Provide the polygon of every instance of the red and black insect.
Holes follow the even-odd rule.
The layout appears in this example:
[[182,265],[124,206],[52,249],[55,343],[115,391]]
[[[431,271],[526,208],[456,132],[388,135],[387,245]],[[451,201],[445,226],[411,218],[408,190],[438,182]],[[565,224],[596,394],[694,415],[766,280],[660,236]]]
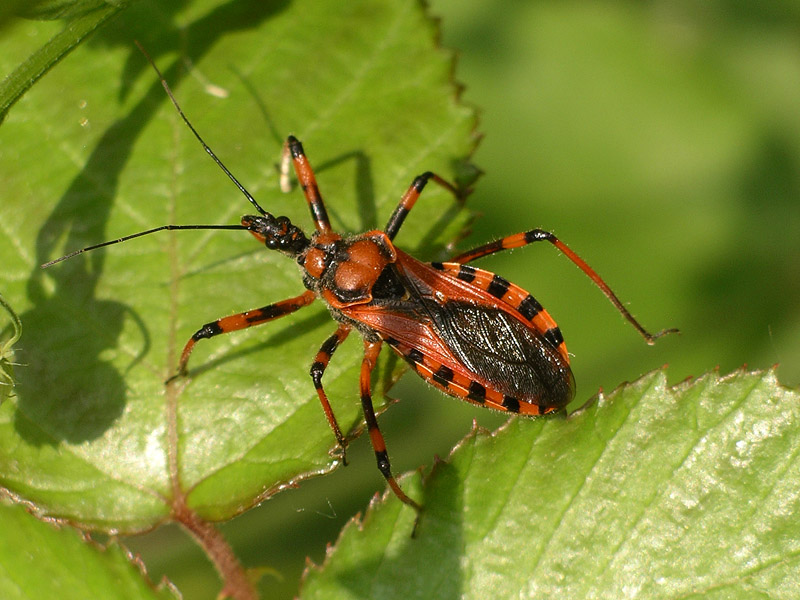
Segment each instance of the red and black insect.
[[552,413],[565,407],[574,396],[574,381],[564,340],[554,320],[528,292],[497,275],[466,264],[495,252],[543,241],[551,243],[588,275],[618,310],[649,343],[673,329],[650,335],[633,317],[597,273],[552,233],[538,229],[512,235],[461,254],[447,262],[424,263],[398,249],[392,242],[428,182],[432,180],[457,196],[456,188],[431,171],[416,177],[383,229],[349,236],[333,231],[311,167],[299,140],[290,135],[284,147],[285,164],[290,158],[314,220],[315,232],[309,237],[286,217],[276,217],[264,210],[214,154],[187,119],[160,73],[159,77],[178,112],[205,149],[260,214],[243,216],[240,225],[166,225],[80,250],[43,266],[47,266],[79,253],[163,230],[190,229],[245,229],[268,248],[285,254],[299,265],[306,291],[295,297],[207,323],[194,334],[182,350],[177,376],[186,374],[188,361],[197,341],[263,324],[294,312],[320,298],[338,324],[336,331],[322,344],[309,373],[344,460],[347,441],[337,421],[323,386],[324,372],[335,351],[354,329],[363,337],[364,350],[360,379],[361,404],[379,469],[396,496],[419,513],[422,507],[402,490],[393,476],[384,439],[378,426],[371,398],[371,374],[384,342],[405,359],[422,378],[447,394],[497,410],[534,416]]

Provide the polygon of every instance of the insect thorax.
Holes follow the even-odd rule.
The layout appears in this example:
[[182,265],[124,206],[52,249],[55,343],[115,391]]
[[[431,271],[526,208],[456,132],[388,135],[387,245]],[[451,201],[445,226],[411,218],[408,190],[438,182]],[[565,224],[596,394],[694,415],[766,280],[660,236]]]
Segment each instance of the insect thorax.
[[342,238],[337,234],[326,232],[315,233],[308,248],[297,260],[304,272],[303,280],[306,287],[313,291],[334,309],[342,309],[352,305],[369,303],[373,298],[375,292],[386,293],[384,282],[388,275],[384,274],[388,266],[396,261],[397,255],[393,245],[383,231],[371,231],[366,233]]

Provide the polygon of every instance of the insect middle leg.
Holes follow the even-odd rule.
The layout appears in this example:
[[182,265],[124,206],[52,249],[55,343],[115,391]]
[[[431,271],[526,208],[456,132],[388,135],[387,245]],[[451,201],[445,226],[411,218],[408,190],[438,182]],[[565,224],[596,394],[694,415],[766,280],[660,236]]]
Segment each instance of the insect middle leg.
[[308,305],[316,298],[312,291],[306,291],[301,295],[256,309],[222,318],[206,324],[193,334],[182,351],[176,375],[167,380],[167,383],[180,376],[185,376],[187,372],[187,363],[197,341],[262,324],[294,312],[299,309]]
[[408,214],[413,207],[429,180],[432,180],[450,192],[457,199],[462,199],[464,194],[458,190],[455,186],[434,173],[429,171],[422,174],[416,177],[409,188],[402,197],[398,205],[392,214],[384,230],[389,239],[393,240],[403,223]]
[[352,329],[348,325],[340,324],[335,333],[325,341],[316,356],[310,370],[310,374],[319,397],[324,413],[335,436],[340,450],[343,464],[347,466],[346,453],[346,441],[339,426],[329,401],[322,385],[322,377],[335,350],[347,337]]
[[661,336],[679,331],[675,329],[665,329],[655,334],[649,333],[633,316],[625,307],[616,295],[601,277],[579,256],[565,244],[550,232],[539,229],[534,229],[506,237],[480,246],[452,258],[449,262],[464,264],[485,256],[501,251],[525,246],[536,242],[547,241],[560,250],[570,260],[576,265],[595,283],[614,306],[634,327],[642,336],[648,344],[652,344]]
[[364,340],[364,356],[361,370],[360,381],[361,401],[371,443],[376,456],[378,467],[394,494],[404,503],[412,507],[417,513],[417,521],[422,510],[422,506],[405,494],[395,479],[391,471],[391,467],[384,439],[378,425],[372,402],[371,391],[371,373],[375,366],[381,347],[382,342],[369,342]]

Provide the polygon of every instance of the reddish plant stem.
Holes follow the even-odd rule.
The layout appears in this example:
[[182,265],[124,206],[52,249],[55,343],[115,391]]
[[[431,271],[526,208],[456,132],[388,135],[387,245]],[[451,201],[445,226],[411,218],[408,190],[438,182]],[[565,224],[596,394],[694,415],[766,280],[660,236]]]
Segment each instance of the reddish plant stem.
[[236,600],[258,600],[258,594],[253,583],[247,576],[245,570],[220,531],[212,524],[202,519],[182,502],[179,498],[173,505],[173,516],[176,522],[180,523],[197,541],[211,560],[223,581],[223,587],[220,593],[220,598],[230,598]]

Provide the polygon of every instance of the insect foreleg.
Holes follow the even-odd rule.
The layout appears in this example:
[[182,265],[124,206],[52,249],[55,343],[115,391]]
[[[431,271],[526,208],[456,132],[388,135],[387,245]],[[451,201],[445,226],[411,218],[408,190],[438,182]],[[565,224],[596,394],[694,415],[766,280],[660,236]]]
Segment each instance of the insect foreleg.
[[197,341],[259,325],[289,314],[309,304],[316,298],[312,291],[307,291],[299,296],[285,300],[256,309],[225,317],[206,324],[193,334],[182,351],[176,375],[167,380],[167,384],[177,377],[186,375],[187,369],[187,363]]

